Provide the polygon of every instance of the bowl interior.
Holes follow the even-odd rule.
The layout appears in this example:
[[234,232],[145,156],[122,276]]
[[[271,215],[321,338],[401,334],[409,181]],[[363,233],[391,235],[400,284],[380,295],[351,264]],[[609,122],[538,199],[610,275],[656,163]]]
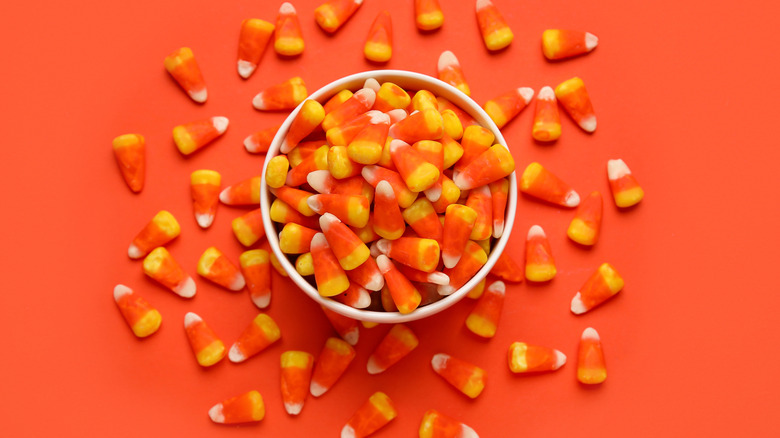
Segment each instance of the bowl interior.
[[[273,252],[290,277],[308,296],[327,308],[350,318],[380,323],[397,323],[421,319],[437,313],[449,307],[459,301],[487,275],[504,249],[512,229],[516,210],[517,195],[516,176],[514,171],[508,178],[510,184],[506,210],[505,226],[502,236],[494,243],[486,264],[460,289],[436,302],[419,308],[408,314],[402,314],[398,312],[380,312],[353,308],[333,300],[320,296],[316,288],[298,273],[294,266],[280,250],[277,229],[267,213],[270,209],[270,195],[265,179],[267,165],[271,158],[278,154],[280,145],[299,110],[300,104],[288,117],[280,127],[267,153],[262,173],[261,194],[261,206],[263,213],[263,223],[268,241]],[[375,78],[380,84],[387,81],[392,82],[407,90],[415,90],[426,89],[437,95],[445,98],[468,113],[480,124],[491,131],[496,137],[496,142],[509,147],[497,126],[477,103],[455,88],[435,78],[418,73],[398,70],[375,70],[355,74],[336,80],[313,93],[308,97],[323,103],[342,89],[356,90],[362,87],[366,79]]]

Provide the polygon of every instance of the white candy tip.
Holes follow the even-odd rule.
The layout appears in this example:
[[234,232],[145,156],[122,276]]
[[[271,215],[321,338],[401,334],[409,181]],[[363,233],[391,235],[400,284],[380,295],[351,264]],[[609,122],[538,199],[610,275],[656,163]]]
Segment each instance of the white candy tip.
[[229,359],[231,362],[238,363],[242,362],[247,359],[246,358],[236,344],[233,344],[230,349],[228,355]]
[[379,250],[376,245],[376,242],[373,242],[369,248],[370,250],[370,255],[376,259],[377,258],[382,255],[384,255]]
[[384,285],[384,279],[382,275],[375,273],[372,279],[367,282],[364,286],[364,288],[370,291],[380,291]]
[[353,97],[365,103],[368,108],[373,107],[376,97],[376,93],[373,89],[369,88],[363,88],[354,93]]
[[442,253],[441,258],[445,267],[449,269],[455,268],[453,267],[457,265],[457,264],[461,257],[461,255],[459,254],[451,254],[447,253],[447,254]]
[[204,88],[204,89],[196,91],[191,91],[188,93],[192,100],[199,103],[204,103],[207,99],[208,96],[207,89]]
[[587,132],[591,133],[595,131],[597,126],[596,116],[592,116],[584,119],[580,121],[580,127]]
[[[376,242],[377,248],[379,251],[385,255],[388,253],[392,244],[390,240],[384,239],[380,239],[380,240]],[[380,266],[380,270],[382,269]]]
[[396,123],[406,118],[408,114],[407,113],[404,109],[395,109],[385,113],[389,116],[391,123]]
[[336,216],[330,213],[326,212],[320,217],[319,222],[321,228],[323,232],[327,232],[331,225],[338,222],[341,222]]
[[613,160],[608,160],[607,167],[608,174],[608,178],[610,181],[614,181],[623,177],[627,175],[631,174],[630,170],[626,164],[622,159],[615,159]]
[[214,218],[214,216],[210,214],[195,214],[196,221],[201,228],[207,228],[211,226],[213,222]]
[[192,278],[188,277],[178,288],[176,292],[179,296],[186,298],[192,298],[196,293],[196,284]]
[[242,60],[238,60],[237,65],[237,69],[239,74],[242,78],[247,79],[254,72],[256,68],[255,64],[248,61]]
[[374,78],[368,78],[364,83],[363,88],[368,88],[374,90],[375,92],[379,91],[380,87],[381,87],[378,81]]
[[504,226],[504,222],[503,220],[501,221],[493,221],[493,237],[497,239],[501,237],[503,234]]
[[212,123],[214,127],[220,135],[223,134],[226,130],[229,124],[229,122],[228,118],[220,116],[216,116],[218,117],[212,117]]
[[222,203],[229,205],[231,204],[230,187],[227,187],[220,192],[219,199]]
[[448,285],[450,280],[448,275],[441,272],[434,272],[429,274],[428,279],[429,282],[434,284],[441,285]]
[[325,183],[330,175],[330,172],[327,170],[317,170],[310,172],[307,176],[307,182],[313,189],[319,193],[325,193],[327,192]]
[[598,44],[598,37],[590,32],[586,32],[585,35],[585,45],[587,50],[590,51],[594,49]]
[[284,2],[280,7],[279,12],[281,14],[295,14],[296,10],[292,4],[288,2]]
[[262,92],[259,93],[253,98],[252,103],[254,108],[260,110],[264,110],[266,107],[263,96],[264,92],[260,91]]
[[326,238],[322,232],[319,232],[314,235],[311,241],[311,245],[310,245],[312,249],[317,248],[322,248],[329,247],[329,245]]
[[124,285],[120,284],[117,284],[113,290],[113,294],[115,301],[119,301],[123,296],[132,294],[133,293],[132,289]]
[[270,293],[262,296],[252,297],[252,301],[255,305],[257,307],[261,309],[264,309],[268,307],[270,303],[271,297]]
[[371,303],[371,297],[367,290],[363,289],[360,293],[358,299],[355,303],[351,306],[358,309],[364,309],[368,307]]
[[318,397],[327,392],[328,388],[325,387],[315,382],[311,382],[310,387],[310,392],[312,396],[317,397]]
[[534,93],[533,89],[529,87],[521,87],[517,89],[518,94],[523,98],[526,105],[530,102],[533,97]]
[[375,180],[375,172],[376,174],[375,166],[371,165],[367,165],[369,166],[364,166],[361,171],[361,176],[362,174],[363,178],[370,182],[371,181]]
[[550,86],[544,86],[539,92],[537,96],[537,99],[542,100],[546,100],[553,101],[556,99],[554,91]]
[[439,71],[442,71],[452,67],[459,67],[460,65],[458,60],[454,53],[448,50],[442,52],[439,58],[437,67]]
[[202,321],[202,318],[198,315],[192,312],[189,312],[185,314],[184,321],[184,327],[186,328],[198,322]]
[[591,327],[589,327],[584,330],[582,334],[581,339],[586,339],[599,341],[600,337],[597,331]]
[[504,295],[506,290],[506,286],[504,282],[502,281],[496,281],[492,283],[491,284],[487,290],[500,295]]
[[229,289],[233,291],[239,291],[243,289],[245,287],[246,283],[245,279],[242,274],[238,273],[237,274],[233,280],[231,281]]
[[492,2],[489,0],[476,0],[476,11],[478,11],[484,8],[488,7],[492,5]]
[[461,190],[468,190],[471,188],[470,184],[466,181],[464,176],[463,176],[462,172],[460,172],[454,175],[452,180],[455,185]]
[[464,424],[461,424],[461,438],[479,438],[478,434],[470,427]]
[[355,328],[344,334],[342,338],[345,341],[349,344],[353,346],[355,346],[357,343],[359,339],[359,329]]
[[303,407],[303,403],[293,403],[285,402],[284,404],[286,412],[291,415],[299,415]]
[[390,152],[393,153],[398,149],[405,146],[409,146],[409,144],[399,139],[393,139],[390,143]]
[[136,246],[133,244],[131,244],[128,249],[128,256],[133,259],[137,259],[142,257],[144,255],[142,251]]
[[438,294],[441,296],[446,296],[450,295],[455,292],[456,289],[453,286],[449,285],[439,285],[437,289]]
[[580,292],[577,292],[573,298],[571,304],[571,311],[575,314],[583,314],[588,310],[585,306],[581,298]]
[[371,356],[368,361],[367,366],[367,372],[370,374],[375,375],[383,372],[385,369],[376,364],[375,357]]
[[442,193],[442,189],[441,185],[436,185],[436,186],[428,189],[424,191],[426,197],[429,201],[433,202],[437,202],[440,198]]
[[312,195],[307,199],[307,203],[310,208],[316,212],[319,212],[322,208],[322,204],[318,196],[320,195]]
[[355,438],[356,436],[355,432],[353,427],[349,425],[345,425],[341,432],[341,438]]
[[218,403],[211,408],[208,413],[212,421],[216,423],[224,423],[225,419],[223,412],[223,407],[222,403]]
[[580,197],[577,192],[572,190],[567,194],[564,202],[566,206],[571,207],[575,207],[579,205],[580,201]]
[[395,195],[392,186],[389,182],[385,180],[381,180],[375,187],[375,196],[381,196],[391,198],[389,197],[395,198]]
[[431,363],[433,368],[437,373],[446,367],[448,360],[449,362],[450,356],[444,353],[440,353],[433,356]]
[[544,231],[541,226],[537,225],[533,225],[529,230],[528,232],[527,239],[531,239],[531,238],[539,236],[542,237],[546,237],[546,235]]
[[390,124],[391,120],[390,116],[377,110],[372,110],[365,113],[369,115],[369,123],[373,125],[382,124]]
[[566,362],[567,358],[565,354],[558,350],[555,350],[556,360],[555,365],[554,363],[553,369],[556,370],[563,366]]
[[383,274],[387,273],[392,267],[392,263],[386,255],[382,254],[375,258],[380,271]]

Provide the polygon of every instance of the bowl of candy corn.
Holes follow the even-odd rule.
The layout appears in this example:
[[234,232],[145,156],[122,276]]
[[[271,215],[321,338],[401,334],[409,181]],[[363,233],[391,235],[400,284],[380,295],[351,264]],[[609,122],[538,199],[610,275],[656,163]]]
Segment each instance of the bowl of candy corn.
[[260,200],[266,236],[274,255],[295,284],[322,306],[350,318],[380,323],[397,323],[425,318],[447,309],[480,285],[506,246],[514,221],[517,197],[514,160],[499,129],[477,103],[455,87],[427,75],[399,70],[379,70],[353,74],[332,82],[305,98],[281,125],[268,150],[263,168]]

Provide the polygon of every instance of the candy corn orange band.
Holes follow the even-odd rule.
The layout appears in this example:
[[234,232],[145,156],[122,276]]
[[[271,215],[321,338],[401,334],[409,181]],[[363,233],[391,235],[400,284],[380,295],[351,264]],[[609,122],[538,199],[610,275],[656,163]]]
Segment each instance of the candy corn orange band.
[[193,352],[196,356],[196,359],[201,366],[206,367],[212,366],[222,360],[226,353],[225,345],[208,325],[204,322],[200,316],[189,311],[185,316],[184,321],[185,332]]
[[348,343],[340,339],[331,337],[327,339],[314,367],[310,385],[310,393],[315,397],[319,397],[329,390],[336,383],[346,370],[355,357],[356,353],[353,347]]
[[376,392],[354,413],[342,430],[341,437],[365,437],[372,434],[386,425],[397,416],[397,411],[391,399],[385,394],[381,392]]
[[579,345],[577,377],[580,382],[584,384],[599,384],[604,382],[607,378],[607,374],[602,346],[599,334],[595,329],[588,327],[583,331]]
[[164,63],[166,69],[181,87],[190,97],[195,102],[202,103],[207,100],[207,90],[205,81],[191,49],[187,47],[183,47],[173,52],[165,58]]
[[418,29],[425,31],[431,31],[440,28],[443,24],[444,20],[444,16],[438,0],[415,0],[415,22]]
[[251,18],[243,20],[241,26],[239,37],[237,66],[239,75],[243,78],[248,78],[256,69],[273,35],[275,28],[274,24],[268,22],[260,19]]
[[364,56],[370,61],[381,63],[387,62],[391,59],[393,50],[393,35],[391,14],[387,11],[383,11],[378,14],[370,28],[364,46]]
[[539,282],[548,281],[554,278],[557,272],[551,250],[549,242],[543,229],[539,225],[534,225],[528,230],[526,245],[526,261],[525,272],[526,278],[530,281]]
[[390,259],[384,255],[380,255],[377,259],[377,264],[384,277],[386,286],[398,311],[403,314],[409,314],[418,307],[421,301],[421,296],[409,280],[404,277],[398,270]]
[[475,334],[484,338],[492,338],[496,333],[504,302],[505,290],[505,286],[503,282],[499,281],[495,281],[486,288],[478,301],[476,306],[468,316],[466,320],[466,325],[469,330]]
[[244,252],[240,255],[239,260],[242,274],[245,278],[252,302],[260,309],[266,308],[270,304],[271,294],[271,267],[269,253],[263,249],[257,249]]
[[116,160],[122,174],[123,178],[130,189],[134,192],[140,192],[143,187],[145,179],[145,137],[139,134],[126,134],[116,137],[113,141],[112,145]]
[[426,438],[449,437],[470,438],[478,438],[477,433],[470,427],[455,419],[445,415],[434,409],[430,409],[424,415],[419,430],[419,438]]
[[262,351],[272,344],[280,339],[281,333],[275,321],[269,316],[263,313],[259,313],[241,334],[237,340],[231,347],[228,354],[230,361],[235,363],[242,362]]
[[334,329],[344,341],[353,346],[358,342],[359,334],[358,321],[335,312],[323,306],[322,309],[326,317],[329,321]]
[[558,350],[547,347],[531,345],[523,342],[515,342],[510,345],[508,352],[508,362],[510,370],[515,373],[527,373],[553,371],[558,369],[566,363],[566,356]]

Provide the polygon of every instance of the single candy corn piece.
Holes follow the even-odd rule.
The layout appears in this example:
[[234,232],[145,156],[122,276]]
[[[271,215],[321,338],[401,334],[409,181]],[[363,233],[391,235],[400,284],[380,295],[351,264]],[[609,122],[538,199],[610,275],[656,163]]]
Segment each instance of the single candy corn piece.
[[217,116],[180,125],[173,128],[173,139],[179,151],[184,155],[189,155],[202,148],[208,145],[225,132],[230,121],[225,117]]
[[511,174],[515,169],[515,163],[511,153],[506,147],[500,144],[494,145],[474,159],[454,177],[453,181],[462,190],[468,190],[477,187],[486,185],[499,180]]
[[370,61],[381,63],[387,62],[391,59],[393,46],[392,23],[391,14],[387,11],[382,11],[376,17],[369,30],[364,46],[364,56]]
[[322,231],[339,263],[344,270],[352,270],[363,264],[370,256],[370,251],[363,241],[347,226],[333,214],[326,212],[320,217],[319,223]]
[[407,314],[413,311],[419,306],[422,297],[411,282],[403,276],[390,259],[384,255],[380,255],[376,260],[380,271],[384,277],[386,286],[398,311],[403,314]]
[[374,219],[373,228],[376,233],[384,239],[393,240],[400,238],[403,234],[405,230],[405,223],[392,187],[389,182],[383,180],[378,183],[375,190],[374,209]]
[[280,153],[284,154],[288,153],[302,140],[314,131],[324,119],[325,115],[324,109],[318,101],[311,99],[306,99],[303,103],[299,111],[294,118],[286,135],[280,147]]
[[221,340],[208,325],[204,322],[200,316],[192,312],[188,312],[184,318],[184,327],[190,345],[198,363],[205,368],[213,365],[220,361],[226,354],[226,349],[224,344]]
[[417,28],[423,31],[431,31],[440,28],[443,24],[444,20],[444,16],[438,0],[415,0],[415,21]]
[[427,272],[433,272],[438,265],[440,256],[440,248],[437,241],[429,238],[409,237],[402,237],[393,241],[384,239],[377,241],[377,246],[381,252],[396,261],[412,268]]
[[138,193],[142,190],[145,178],[145,140],[143,136],[139,134],[125,134],[114,138],[112,145],[116,161],[122,174],[123,178],[131,191]]
[[307,352],[297,351],[287,351],[281,354],[281,389],[282,399],[286,412],[291,415],[297,415],[301,412],[310,384],[314,360],[313,356]]
[[246,283],[238,268],[220,251],[214,247],[209,247],[204,252],[198,262],[197,269],[198,274],[211,281],[221,286],[230,290],[237,291],[243,289]]
[[173,215],[169,211],[162,210],[156,214],[134,238],[131,243],[128,249],[128,256],[133,259],[138,259],[143,257],[156,247],[164,245],[172,240],[180,234],[181,229],[179,224]]
[[546,86],[541,89],[537,95],[532,133],[532,137],[538,141],[547,142],[557,140],[561,134],[561,128],[559,111],[555,92],[551,87]]
[[310,392],[312,396],[319,397],[333,387],[346,370],[355,357],[356,353],[353,347],[345,341],[335,337],[331,337],[326,340],[325,344],[318,357],[313,369],[310,386]]
[[334,254],[324,234],[322,233],[316,233],[311,241],[311,251],[313,259],[317,261],[314,265],[314,272],[315,280],[319,294],[326,297],[337,295],[345,291],[349,286],[349,280],[339,262],[337,258]]
[[346,271],[347,275],[351,282],[355,283],[370,291],[380,291],[384,285],[384,279],[373,257],[369,257],[363,264],[352,270]]
[[265,111],[277,111],[292,110],[305,100],[308,94],[305,83],[301,77],[294,77],[282,82],[271,86],[258,93],[252,100],[253,107],[258,110]]
[[260,188],[262,180],[260,176],[254,176],[227,187],[223,189],[219,196],[220,201],[224,204],[234,206],[258,205],[260,200]]
[[478,244],[471,240],[467,242],[460,260],[453,268],[445,268],[443,272],[450,277],[450,284],[438,286],[439,295],[449,295],[453,293],[468,282],[484,265],[487,261],[487,254]]
[[191,99],[198,103],[204,103],[207,99],[207,90],[205,81],[191,49],[187,47],[182,47],[167,56],[164,61],[165,68],[171,75],[185,92],[187,92]]
[[256,69],[274,33],[275,27],[272,23],[259,19],[243,19],[241,26],[239,37],[237,69],[240,76],[245,79],[251,76]]
[[316,213],[309,207],[308,200],[312,195],[312,193],[306,191],[285,186],[274,189],[271,189],[272,194],[281,200],[304,216],[314,216]]
[[447,207],[455,203],[460,199],[461,193],[460,189],[456,186],[454,182],[444,174],[442,174],[441,182],[442,190],[439,199],[432,203],[435,211],[440,214],[445,212]]
[[442,52],[439,58],[437,67],[438,79],[456,88],[468,96],[470,96],[470,88],[466,80],[459,62],[456,56],[451,51],[447,50],[447,51]]
[[409,106],[411,102],[411,98],[405,90],[396,84],[388,81],[381,84],[379,91],[376,94],[376,99],[373,108],[383,112],[389,112],[396,109],[403,109]]
[[138,295],[130,288],[124,285],[119,284],[114,287],[114,299],[123,317],[135,335],[140,338],[143,338],[151,335],[159,329],[162,319],[160,312],[148,303],[145,299]]
[[502,94],[487,101],[483,106],[483,108],[500,130],[508,123],[513,119],[528,105],[534,94],[534,90],[527,87],[520,87]]
[[364,309],[370,306],[371,302],[371,297],[369,292],[365,288],[351,281],[349,287],[343,293],[330,297],[334,300],[351,307],[358,309]]
[[245,149],[249,152],[255,154],[263,154],[267,152],[277,132],[281,125],[275,125],[256,132],[245,138],[244,143]]
[[567,230],[567,236],[572,240],[582,245],[591,246],[597,242],[600,232],[603,209],[603,198],[599,191],[594,191],[587,196],[579,206]]
[[398,415],[396,409],[390,398],[385,394],[381,392],[374,392],[369,398],[351,417],[341,431],[341,438],[357,438],[366,437],[372,434],[386,425]]
[[164,247],[158,247],[151,251],[146,257],[143,262],[143,270],[145,274],[183,298],[190,298],[194,296],[196,292],[196,286],[194,280],[187,274],[184,271],[178,263]]
[[477,215],[470,237],[471,240],[480,241],[490,238],[492,234],[492,196],[488,186],[484,185],[470,191],[466,201],[466,205],[476,211]]
[[509,192],[509,181],[505,178],[489,183],[489,188],[491,193],[493,228],[493,238],[500,238],[503,234],[505,222],[506,210]]
[[272,344],[280,339],[281,333],[277,324],[271,317],[263,313],[259,313],[245,329],[230,349],[228,355],[231,362],[240,363],[262,351]]
[[475,334],[484,338],[491,338],[495,335],[503,306],[506,287],[504,283],[500,281],[495,281],[488,286],[480,297],[475,307],[468,316],[465,323],[468,329]]
[[598,44],[598,37],[589,32],[572,30],[548,29],[543,32],[542,37],[542,50],[545,57],[550,60],[558,60],[588,53],[594,49]]
[[227,399],[213,406],[209,411],[209,416],[213,422],[221,424],[229,424],[253,422],[261,421],[264,417],[265,413],[265,406],[261,394],[255,389],[244,394]]
[[355,93],[348,99],[327,114],[322,123],[322,130],[327,131],[335,127],[340,126],[352,120],[358,116],[370,110],[373,106],[376,99],[376,93],[373,89],[367,88],[363,88]]
[[621,291],[624,285],[624,281],[617,271],[608,263],[603,263],[591,276],[575,295],[571,303],[571,311],[576,314],[582,314],[594,308]]
[[441,256],[444,266],[448,268],[452,268],[456,266],[465,247],[477,218],[477,212],[472,208],[465,205],[458,204],[454,204],[447,207],[445,214],[443,229],[443,239],[441,247]]
[[460,144],[463,150],[462,155],[455,164],[455,170],[462,171],[475,159],[490,148],[494,144],[495,138],[494,134],[490,130],[478,125],[472,125],[465,128],[463,136]]
[[332,97],[323,105],[326,115],[330,113],[334,109],[339,106],[353,96],[353,92],[351,90],[343,89],[337,93]]
[[576,207],[580,202],[580,196],[566,183],[554,174],[536,162],[529,164],[523,173],[520,182],[520,190],[524,193],[547,202],[565,207]]
[[323,194],[317,194],[309,197],[307,202],[310,208],[315,212],[321,214],[328,213],[332,214],[348,225],[359,228],[363,227],[367,224],[370,210],[368,199],[359,195]]
[[234,219],[231,224],[235,236],[243,246],[248,247],[252,246],[265,236],[265,230],[262,221],[262,209],[258,208]]
[[422,140],[436,140],[440,139],[443,133],[443,120],[441,114],[435,109],[429,108],[422,111],[415,111],[402,120],[392,125],[389,132],[389,136],[395,139],[401,140],[410,144]]
[[442,224],[430,201],[426,198],[419,198],[409,207],[403,210],[402,215],[406,223],[414,230],[417,235],[438,241],[442,241],[443,231]]
[[510,370],[514,373],[528,373],[552,371],[557,370],[566,363],[566,356],[558,350],[547,347],[530,345],[522,342],[515,342],[510,345],[508,352],[508,362]]
[[310,251],[311,243],[314,235],[318,233],[318,230],[305,227],[291,222],[292,223],[287,223],[279,234],[279,242],[280,250],[285,254],[302,254]]
[[359,339],[359,330],[358,321],[335,312],[323,306],[321,307],[326,317],[334,329],[344,341],[353,346],[356,345]]
[[419,438],[478,438],[477,433],[469,426],[434,409],[429,409],[424,415],[419,430]]
[[309,155],[298,164],[287,172],[285,184],[291,187],[297,187],[307,182],[309,174],[315,171],[322,170],[327,171],[329,163],[329,148],[327,145],[323,145],[315,150],[313,154]]
[[527,235],[526,248],[525,277],[530,281],[539,282],[549,281],[553,279],[557,273],[549,242],[543,229],[539,225],[534,225],[529,230]]
[[366,181],[375,188],[380,181],[386,181],[391,185],[397,200],[399,207],[406,208],[410,206],[417,198],[417,193],[410,191],[400,174],[396,172],[380,166],[370,165],[362,169],[361,174]]
[[272,221],[283,224],[294,223],[301,225],[308,228],[316,228],[318,225],[318,219],[314,217],[305,216],[291,207],[280,199],[275,199],[271,205],[270,212],[270,217]]
[[524,277],[524,271],[512,258],[505,249],[499,256],[496,262],[490,272],[490,274],[497,277],[506,282],[513,283],[519,283],[523,281]]
[[274,35],[274,48],[277,54],[284,56],[295,56],[299,55],[304,51],[305,45],[296,9],[291,3],[285,2],[280,7],[277,18]]
[[249,290],[251,300],[258,308],[262,309],[266,308],[270,304],[271,296],[271,267],[269,253],[263,249],[244,251],[239,258],[240,266],[242,274],[246,281],[246,285]]
[[444,285],[449,284],[449,277],[442,272],[435,271],[433,272],[425,272],[400,264],[395,267],[410,281],[420,283],[426,283],[438,285]]
[[285,155],[277,155],[269,160],[266,171],[266,184],[272,188],[278,188],[284,186],[287,179],[289,167],[289,161]]
[[496,51],[507,47],[513,41],[513,34],[506,21],[495,5],[489,0],[476,0],[476,12],[478,24],[485,44],[488,49],[492,51]]
[[392,140],[390,147],[391,156],[395,165],[403,179],[407,187],[413,192],[420,192],[429,188],[440,178],[440,172],[436,166],[426,161],[419,152],[414,149],[408,144],[400,140]]
[[578,125],[585,131],[591,133],[595,131],[597,125],[596,116],[588,93],[583,81],[578,77],[574,77],[559,84],[555,89],[555,94],[558,101],[565,110]]
[[486,377],[486,372],[475,365],[465,361],[440,352],[432,357],[432,366],[435,372],[443,378],[454,387],[472,399],[476,398],[484,389]]
[[347,147],[347,153],[349,158],[353,161],[360,164],[375,164],[380,160],[383,147],[387,140],[390,123],[390,117],[386,114],[373,111],[369,111],[373,114],[368,123],[349,143]]
[[367,369],[369,374],[378,374],[383,372],[405,357],[419,345],[419,340],[412,330],[402,324],[396,324],[390,330],[373,351],[368,360]]
[[315,20],[320,27],[328,33],[335,33],[354,13],[362,4],[364,0],[329,0],[318,6],[314,11]]
[[578,352],[578,358],[577,379],[584,384],[600,384],[606,380],[607,374],[602,346],[599,335],[595,329],[588,327],[583,332],[580,340]]
[[626,208],[635,205],[641,201],[644,196],[644,192],[626,164],[622,159],[608,160],[607,166],[609,183],[616,205],[621,208]]
[[218,172],[211,170],[197,170],[191,173],[190,181],[191,185],[191,195],[193,202],[193,210],[196,221],[201,228],[208,228],[212,224],[215,217],[221,182],[221,176]]

